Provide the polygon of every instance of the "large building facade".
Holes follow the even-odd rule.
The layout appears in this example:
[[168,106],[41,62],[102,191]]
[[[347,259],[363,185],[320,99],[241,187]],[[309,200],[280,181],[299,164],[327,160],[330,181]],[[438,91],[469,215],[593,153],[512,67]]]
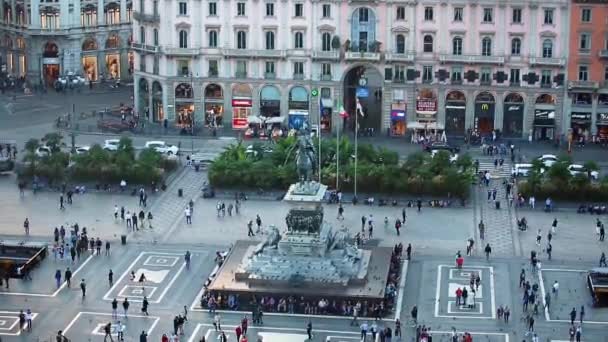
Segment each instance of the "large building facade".
[[488,132],[498,129],[504,136],[540,139],[553,137],[567,131],[562,119],[568,45],[569,5],[568,0],[528,1],[386,1],[214,0],[192,1],[134,0],[135,99],[138,112],[147,111],[151,120],[181,124],[189,122],[228,125],[238,129],[245,127],[249,116],[284,117],[286,124],[303,117],[327,130],[332,130],[342,122],[338,114],[342,104],[352,119],[359,102],[364,114],[358,117],[361,127],[400,136],[410,129],[445,129],[448,134],[463,135],[468,131]]
[[3,73],[19,77],[24,77],[32,84],[45,83],[50,86],[61,75],[70,72],[82,75],[89,80],[96,81],[101,77],[129,79],[133,71],[133,57],[130,51],[132,4],[131,0],[0,0],[0,65]]
[[568,67],[568,86],[566,116],[570,130],[569,138],[573,141],[588,141],[598,139],[608,142],[608,0],[574,0],[571,6],[569,58]]

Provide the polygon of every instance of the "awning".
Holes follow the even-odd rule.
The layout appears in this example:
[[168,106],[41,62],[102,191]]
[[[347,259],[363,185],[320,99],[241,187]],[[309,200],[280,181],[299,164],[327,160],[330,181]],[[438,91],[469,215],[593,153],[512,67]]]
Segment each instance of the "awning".
[[407,122],[407,128],[412,129],[432,129],[430,130],[437,129],[442,130],[444,129],[444,125],[436,122],[427,122],[414,121],[410,122]]
[[321,107],[326,108],[333,108],[333,100],[328,98],[321,98]]
[[437,111],[418,111],[417,109],[416,113],[417,115],[422,116],[433,116],[437,114]]
[[248,125],[249,124],[262,124],[263,120],[263,118],[258,116],[252,115],[247,118]]
[[285,122],[286,117],[284,116],[279,116],[277,117],[271,117],[265,120],[265,123],[268,124],[281,124]]

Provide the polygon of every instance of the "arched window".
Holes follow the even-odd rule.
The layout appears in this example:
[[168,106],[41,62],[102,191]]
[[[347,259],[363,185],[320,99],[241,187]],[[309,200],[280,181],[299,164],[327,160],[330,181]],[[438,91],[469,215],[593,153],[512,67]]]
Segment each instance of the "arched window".
[[405,36],[402,34],[398,34],[396,37],[396,53],[400,54],[404,54],[405,52]]
[[423,39],[423,52],[428,53],[432,53],[433,51],[433,37],[430,35],[425,35]]
[[491,56],[492,54],[492,42],[491,38],[487,37],[484,37],[482,41],[482,55],[485,56]]
[[322,35],[322,51],[330,51],[331,49],[331,37],[330,33],[326,32],[325,31]]
[[543,42],[543,48],[542,57],[545,58],[552,58],[553,54],[553,42],[549,39],[545,39]]
[[145,44],[146,42],[146,35],[145,28],[144,26],[140,26],[140,42],[141,44]]
[[218,32],[214,30],[212,30],[208,32],[208,46],[211,48],[217,48],[218,44]]
[[303,33],[301,32],[296,32],[294,35],[294,48],[299,49],[305,48],[304,47],[304,40]]
[[511,54],[515,56],[519,56],[521,53],[521,39],[519,38],[513,38],[511,42]]
[[247,49],[247,35],[245,31],[238,31],[237,34],[237,48],[240,49]]
[[159,44],[159,33],[157,28],[154,28],[153,33],[153,38],[154,46],[158,46]]
[[181,30],[179,33],[179,47],[182,48],[187,48],[188,46],[188,34],[185,30]]
[[271,31],[267,31],[266,33],[265,31],[265,44],[266,50],[274,50],[275,48],[275,33]]
[[453,39],[453,49],[452,54],[455,55],[462,55],[462,49],[463,41],[461,37],[456,37],[454,38]]

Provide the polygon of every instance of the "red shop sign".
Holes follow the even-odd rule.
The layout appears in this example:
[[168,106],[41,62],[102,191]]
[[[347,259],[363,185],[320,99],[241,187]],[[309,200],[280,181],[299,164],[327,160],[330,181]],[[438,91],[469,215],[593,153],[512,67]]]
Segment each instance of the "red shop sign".
[[252,107],[252,100],[248,99],[233,99],[232,102],[232,107]]
[[233,128],[235,129],[239,129],[246,128],[248,125],[247,118],[233,118],[232,123]]
[[420,112],[432,112],[437,111],[437,103],[436,99],[418,99],[416,103],[416,110]]

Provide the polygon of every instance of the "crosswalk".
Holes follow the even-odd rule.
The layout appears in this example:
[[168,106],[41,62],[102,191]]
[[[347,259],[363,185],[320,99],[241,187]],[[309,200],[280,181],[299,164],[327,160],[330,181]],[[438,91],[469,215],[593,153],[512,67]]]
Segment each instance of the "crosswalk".
[[490,171],[491,178],[495,179],[500,178],[509,178],[511,175],[512,165],[510,159],[504,159],[503,165],[495,167],[494,162],[494,158],[488,156],[477,158],[479,162],[479,171],[481,172],[486,171]]

